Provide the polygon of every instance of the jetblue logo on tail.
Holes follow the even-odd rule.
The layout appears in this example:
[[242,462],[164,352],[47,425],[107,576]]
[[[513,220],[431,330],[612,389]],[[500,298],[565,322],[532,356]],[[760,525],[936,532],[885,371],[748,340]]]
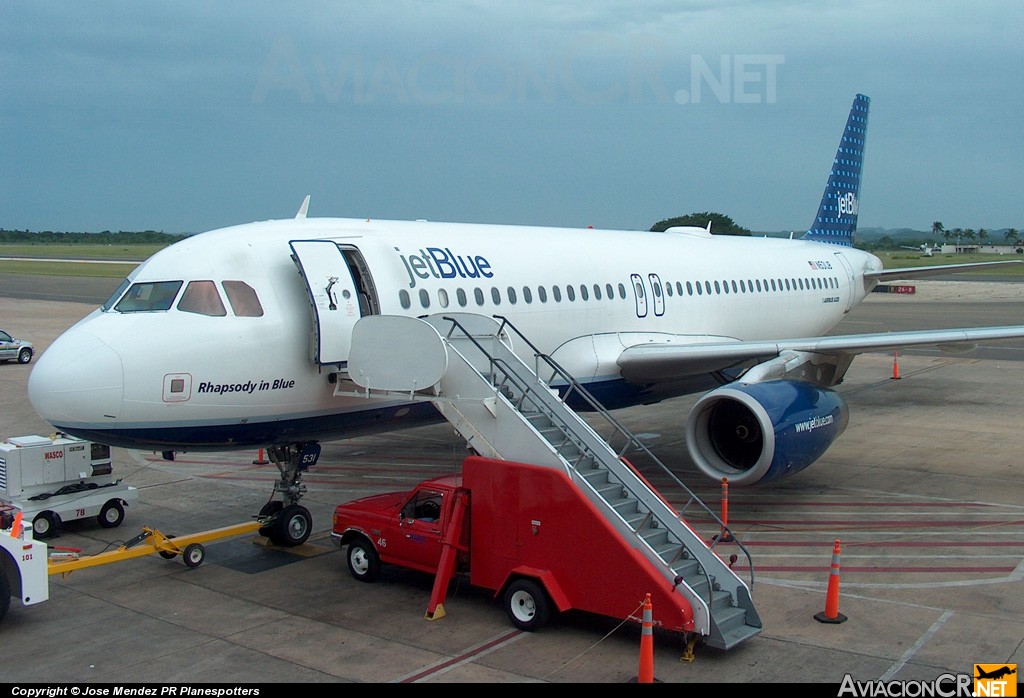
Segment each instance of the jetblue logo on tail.
[[849,215],[856,216],[858,212],[858,202],[856,196],[851,192],[838,198],[837,200],[839,215],[842,216]]
[[852,246],[857,224],[859,205],[859,193],[870,99],[863,95],[857,95],[854,100],[813,225],[804,235],[804,239],[831,243],[844,246]]

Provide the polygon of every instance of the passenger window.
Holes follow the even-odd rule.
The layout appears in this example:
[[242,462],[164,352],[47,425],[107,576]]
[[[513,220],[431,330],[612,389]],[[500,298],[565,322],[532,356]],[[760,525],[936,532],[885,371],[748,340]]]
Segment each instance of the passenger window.
[[614,299],[614,290],[611,284],[609,283],[605,285],[606,295],[609,300]]
[[474,297],[476,302],[478,306],[484,305],[484,294],[481,288],[478,287],[474,289]]
[[589,298],[589,294],[586,285],[582,284],[580,286],[580,296],[583,301],[587,301]]
[[602,298],[602,293],[601,288],[599,284],[594,284],[593,287],[595,301],[596,300],[600,301]]
[[419,294],[421,306],[425,309],[430,307],[430,297],[428,291],[425,289],[420,289]]
[[500,305],[501,301],[501,296],[500,292],[496,287],[492,287],[491,292],[492,301],[495,306]]
[[575,288],[571,285],[566,285],[566,296],[569,301],[575,301]]
[[511,286],[507,288],[507,292],[508,302],[511,304],[515,304],[517,301],[517,297],[516,290]]
[[227,296],[233,312],[236,316],[249,317],[262,317],[264,312],[256,291],[244,281],[232,280],[226,280],[221,283]]
[[444,289],[438,289],[438,299],[439,305],[443,308],[447,308],[449,303],[449,299],[447,291]]
[[624,284],[620,282],[618,285],[618,292],[620,299],[625,300],[626,298],[626,290]]
[[532,303],[532,293],[530,288],[524,285],[522,292],[524,301],[528,304]]
[[165,311],[171,308],[175,298],[183,283],[182,281],[167,281],[151,283],[135,283],[116,305],[114,309],[119,312],[132,312]]
[[465,307],[467,304],[467,297],[463,288],[458,288],[456,294],[458,303],[460,307]]
[[403,289],[399,293],[400,304],[403,309],[409,309],[411,306],[411,300],[409,295],[407,291]]
[[555,302],[561,302],[561,292],[559,286],[556,285],[552,287],[552,297]]
[[214,281],[203,280],[189,282],[177,306],[179,311],[217,317],[226,316],[226,311]]
[[541,286],[538,286],[538,297],[542,304],[547,302],[547,293],[545,287]]

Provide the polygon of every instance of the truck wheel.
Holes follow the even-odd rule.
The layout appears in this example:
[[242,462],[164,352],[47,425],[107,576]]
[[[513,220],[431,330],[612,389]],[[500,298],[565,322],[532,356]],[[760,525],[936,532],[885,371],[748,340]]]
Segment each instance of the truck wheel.
[[0,622],[1,624],[10,606],[11,594],[10,584],[3,570],[0,568]]
[[509,617],[513,624],[521,630],[528,631],[538,630],[546,625],[550,618],[550,602],[544,589],[536,582],[530,579],[517,579],[510,583],[504,594],[504,604]]
[[277,515],[272,527],[272,531],[269,537],[273,543],[286,547],[293,547],[301,545],[307,540],[310,534],[312,525],[312,518],[310,512],[304,506],[292,504],[283,508]]
[[18,358],[18,362],[21,364],[26,364],[30,362],[33,354],[31,349],[27,348],[23,348],[19,351]]
[[348,545],[347,561],[350,572],[355,579],[362,582],[374,582],[379,578],[381,567],[380,556],[367,538],[359,536]]
[[202,564],[205,558],[205,549],[200,543],[193,543],[186,546],[182,554],[183,560],[186,566],[190,568],[195,568]]
[[113,499],[104,504],[97,518],[98,522],[102,528],[113,528],[118,526],[123,522],[125,515],[123,506],[119,500]]
[[51,511],[43,511],[38,514],[33,521],[33,528],[34,536],[39,539],[44,539],[49,538],[55,535],[59,520],[56,514]]

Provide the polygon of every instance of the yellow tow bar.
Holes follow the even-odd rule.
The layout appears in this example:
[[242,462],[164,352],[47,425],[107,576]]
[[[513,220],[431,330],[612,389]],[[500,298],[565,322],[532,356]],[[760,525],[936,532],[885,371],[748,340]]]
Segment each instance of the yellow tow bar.
[[167,536],[157,530],[144,527],[142,532],[116,549],[94,555],[78,557],[64,557],[49,560],[48,575],[66,574],[76,570],[102,565],[156,553],[169,560],[181,554],[184,564],[191,568],[198,567],[205,560],[205,549],[203,543],[253,532],[265,526],[266,522],[254,521],[182,536]]

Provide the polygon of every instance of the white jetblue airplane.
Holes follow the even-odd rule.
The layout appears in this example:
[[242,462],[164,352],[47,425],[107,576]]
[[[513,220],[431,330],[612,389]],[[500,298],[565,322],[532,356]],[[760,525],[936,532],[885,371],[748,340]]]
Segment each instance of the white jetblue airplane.
[[432,403],[336,396],[334,382],[345,375],[353,326],[363,316],[464,312],[504,316],[541,350],[567,369],[609,408],[622,407],[705,390],[686,421],[687,446],[697,466],[710,477],[743,486],[797,473],[820,457],[848,423],[847,405],[830,387],[841,381],[855,354],[918,345],[956,344],[1024,336],[1024,326],[824,337],[881,280],[949,272],[950,266],[886,270],[876,256],[853,248],[869,98],[856,95],[814,223],[800,240],[720,236],[707,229],[686,227],[654,232],[354,219],[308,219],[308,196],[293,219],[255,222],[196,235],[160,251],[136,269],[107,302],[62,335],[42,355],[29,378],[29,398],[40,415],[62,432],[124,448],[172,452],[265,447],[283,474],[264,513],[279,513],[266,535],[287,546],[303,542],[310,528],[309,512],[299,504],[301,471],[319,454],[318,442],[413,426],[441,418]]

